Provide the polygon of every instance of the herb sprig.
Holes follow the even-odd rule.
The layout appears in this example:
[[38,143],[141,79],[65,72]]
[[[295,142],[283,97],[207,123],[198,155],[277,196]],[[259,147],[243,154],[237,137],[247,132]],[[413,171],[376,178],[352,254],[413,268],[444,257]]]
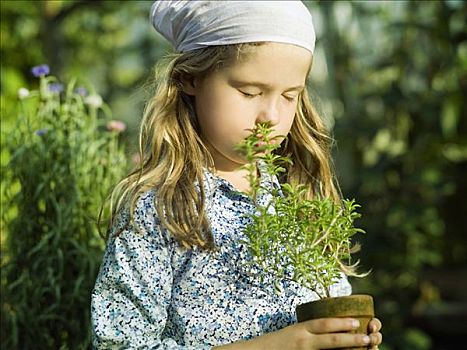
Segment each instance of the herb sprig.
[[[250,194],[256,208],[256,213],[251,215],[251,223],[245,228],[246,244],[253,258],[250,264],[261,269],[259,277],[262,281],[268,276],[272,276],[276,281],[276,287],[280,289],[278,281],[284,279],[293,281],[315,292],[320,298],[329,297],[331,286],[341,277],[342,273],[354,276],[365,276],[355,273],[356,263],[351,263],[351,254],[357,250],[352,241],[355,234],[365,231],[354,226],[354,221],[361,216],[356,211],[359,206],[355,201],[345,199],[339,204],[328,198],[307,198],[307,188],[303,185],[281,184],[280,189],[262,186],[258,173],[258,166],[262,167],[267,176],[275,177],[285,172],[284,164],[292,164],[292,159],[277,154],[276,150],[280,147],[280,136],[272,136],[273,130],[268,124],[258,124],[247,137],[237,148],[246,157],[247,163],[244,167],[248,172],[247,178],[251,187]],[[271,198],[266,205],[259,204],[258,197],[266,195]]]

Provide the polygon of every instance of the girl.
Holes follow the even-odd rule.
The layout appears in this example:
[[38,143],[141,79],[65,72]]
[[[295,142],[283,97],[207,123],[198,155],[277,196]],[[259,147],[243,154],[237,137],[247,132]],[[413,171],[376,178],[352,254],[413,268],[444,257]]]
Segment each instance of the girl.
[[[290,155],[295,162],[287,170],[287,180],[308,184],[310,197],[321,195],[339,201],[330,166],[330,140],[321,121],[311,107],[305,86],[311,67],[315,38],[311,16],[301,1],[158,1],[153,5],[151,16],[155,28],[171,41],[178,53],[172,56],[143,117],[140,136],[141,168],[128,176],[114,190],[115,203],[104,260],[92,296],[92,315],[94,346],[99,349],[269,349],[328,349],[355,346],[367,346],[376,349],[381,340],[381,323],[375,318],[370,324],[369,335],[349,333],[359,322],[351,319],[321,319],[296,324],[294,309],[297,304],[317,298],[312,292],[290,282],[281,281],[282,293],[276,293],[272,285],[262,284],[243,271],[249,256],[240,239],[248,219],[243,215],[254,211],[253,203],[245,193],[250,189],[242,166],[246,162],[235,148],[257,123],[270,123],[276,135],[287,135],[280,152]],[[333,286],[332,295],[350,294],[350,284],[343,278]],[[273,179],[271,186],[277,185],[277,179]]]

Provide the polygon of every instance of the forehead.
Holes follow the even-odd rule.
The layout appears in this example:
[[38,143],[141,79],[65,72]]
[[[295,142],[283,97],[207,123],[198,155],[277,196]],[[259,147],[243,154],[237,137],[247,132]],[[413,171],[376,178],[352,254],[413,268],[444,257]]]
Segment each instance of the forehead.
[[311,66],[312,58],[311,52],[301,47],[290,44],[274,43],[265,43],[258,46],[250,47],[248,51],[242,55],[236,60],[222,69],[222,73],[232,80],[244,80],[261,82],[266,85],[274,86],[291,85],[289,86],[304,85]]

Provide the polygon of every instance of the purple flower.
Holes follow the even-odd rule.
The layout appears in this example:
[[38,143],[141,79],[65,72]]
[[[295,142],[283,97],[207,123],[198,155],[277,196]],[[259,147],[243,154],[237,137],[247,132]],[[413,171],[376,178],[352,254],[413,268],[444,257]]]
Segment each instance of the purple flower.
[[31,69],[32,74],[36,77],[39,77],[47,75],[50,73],[50,69],[48,65],[45,64],[41,64],[43,65],[36,66]]
[[40,129],[35,131],[35,133],[37,136],[41,136],[45,135],[48,131],[48,129],[44,128],[45,129]]
[[53,93],[59,93],[63,91],[64,89],[64,88],[63,84],[57,83],[52,83],[48,85],[48,90]]
[[86,88],[82,87],[78,87],[73,91],[77,94],[83,97],[87,96],[88,92]]

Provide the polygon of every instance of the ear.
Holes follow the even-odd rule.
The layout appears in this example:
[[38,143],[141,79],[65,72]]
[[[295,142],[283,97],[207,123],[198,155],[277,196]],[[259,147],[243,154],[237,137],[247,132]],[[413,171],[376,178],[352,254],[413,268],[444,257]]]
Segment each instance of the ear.
[[196,85],[196,79],[194,76],[186,74],[184,74],[181,78],[182,88],[183,92],[191,96],[193,96],[195,95]]

